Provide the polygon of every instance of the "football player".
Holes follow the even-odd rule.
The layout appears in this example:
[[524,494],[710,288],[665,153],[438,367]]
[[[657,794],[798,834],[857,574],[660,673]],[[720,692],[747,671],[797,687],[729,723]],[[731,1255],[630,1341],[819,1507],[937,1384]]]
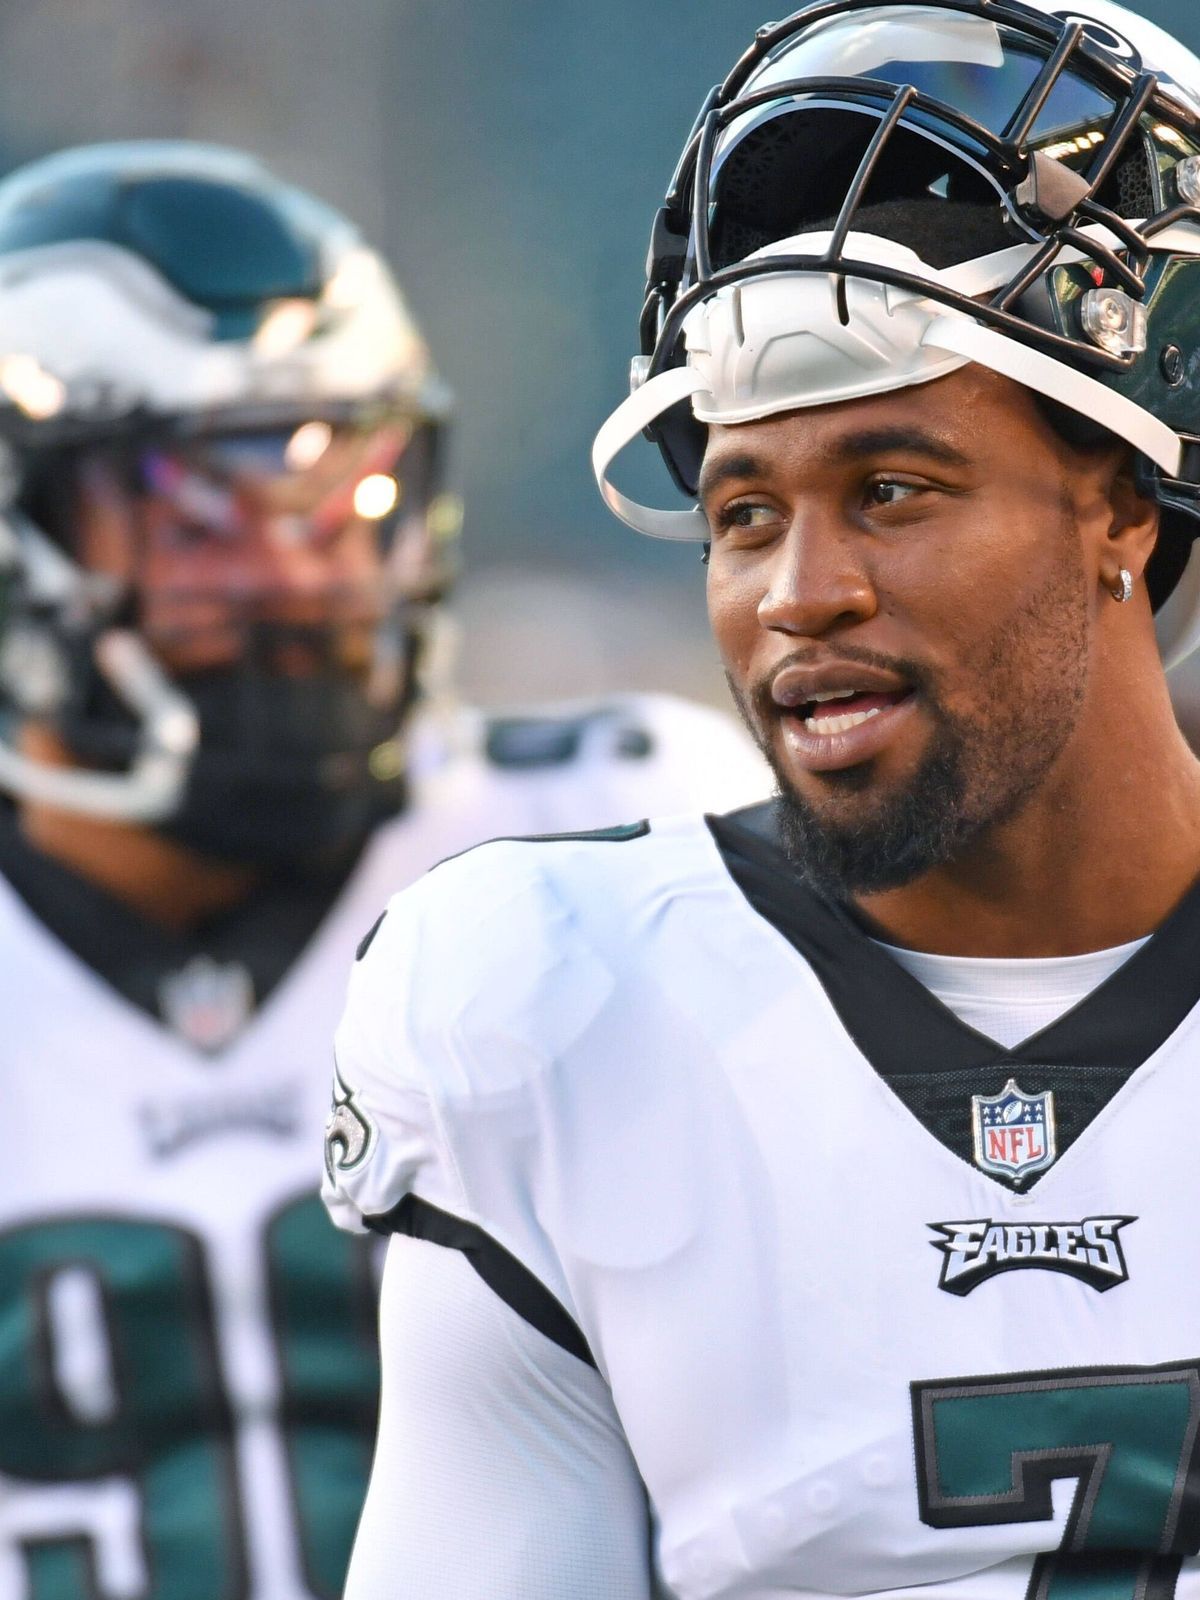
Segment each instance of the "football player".
[[388,271],[345,219],[233,151],[169,142],[76,149],[31,165],[0,183],[0,784],[9,797],[0,816],[0,1099],[10,1136],[0,1174],[0,1596],[5,1600],[282,1600],[339,1595],[375,1427],[373,1251],[332,1229],[320,1205],[315,1155],[328,1106],[328,1048],[354,946],[394,885],[485,836],[596,824],[610,814],[769,788],[759,756],[729,718],[682,702],[635,696],[537,718],[413,717],[426,638],[454,569],[457,516],[440,482],[447,398]]
[[[349,1600],[644,1600],[659,1587],[682,1600],[854,1595],[1046,1600],[1188,1596],[1200,1590],[1200,1308],[1195,1129],[1200,1118],[1200,768],[1173,722],[1164,670],[1200,633],[1200,358],[1200,61],[1108,0],[823,0],[761,32],[702,109],[654,228],[636,388],[599,433],[594,462],[610,506],[643,533],[709,541],[709,611],[735,696],[778,776],[777,800],[736,814],[636,823],[576,841],[492,843],[439,868],[392,904],[356,968],[342,1031],[328,1154],[334,1214],[390,1239],[383,1285],[384,1398],[376,1466],[348,1583]],[[615,455],[649,426],[694,509],[641,507],[608,483]]]

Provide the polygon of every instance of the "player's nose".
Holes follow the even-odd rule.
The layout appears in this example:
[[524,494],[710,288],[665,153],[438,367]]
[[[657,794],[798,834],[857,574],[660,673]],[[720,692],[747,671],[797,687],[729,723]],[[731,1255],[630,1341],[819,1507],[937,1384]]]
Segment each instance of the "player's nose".
[[798,507],[785,538],[780,541],[769,564],[767,588],[756,609],[761,628],[795,637],[819,637],[831,631],[867,620],[877,609],[877,595],[864,563],[855,531],[841,526],[835,517],[818,508]]

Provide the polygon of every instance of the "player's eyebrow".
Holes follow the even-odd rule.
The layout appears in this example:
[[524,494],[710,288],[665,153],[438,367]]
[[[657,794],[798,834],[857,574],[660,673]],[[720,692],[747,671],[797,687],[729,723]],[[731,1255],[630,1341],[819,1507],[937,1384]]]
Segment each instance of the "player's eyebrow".
[[764,458],[746,453],[742,453],[721,459],[711,466],[706,462],[701,471],[698,484],[698,499],[703,500],[722,483],[733,479],[750,478],[766,474],[769,465]]
[[[907,451],[952,467],[964,468],[971,464],[968,457],[936,436],[912,425],[896,425],[861,430],[839,437],[820,453],[827,464],[841,464],[892,451]],[[762,455],[743,452],[703,465],[698,486],[698,495],[701,502],[721,484],[730,480],[766,476],[771,470],[771,462]]]
[[921,454],[948,466],[965,467],[971,464],[968,457],[936,436],[911,424],[861,430],[841,437],[827,450],[826,459],[838,462],[853,460],[890,451],[906,451]]

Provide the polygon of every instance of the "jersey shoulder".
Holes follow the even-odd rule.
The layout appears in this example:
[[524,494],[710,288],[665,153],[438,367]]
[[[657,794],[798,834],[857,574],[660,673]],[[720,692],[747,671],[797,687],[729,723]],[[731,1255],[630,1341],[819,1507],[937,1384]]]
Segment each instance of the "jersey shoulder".
[[514,996],[547,987],[550,974],[569,972],[577,984],[583,943],[600,950],[652,886],[668,887],[684,840],[691,844],[706,831],[700,817],[645,820],[592,829],[555,831],[487,840],[450,857],[390,901],[383,916],[363,941],[351,982],[351,1005],[362,995],[391,1006],[402,1006],[408,1025],[424,1042],[452,1027],[484,1028],[497,1011],[510,1012]]
[[756,815],[757,807],[712,819],[697,811],[604,826],[497,837],[453,853],[391,899],[373,925],[363,930],[351,979],[348,1015],[388,1016],[424,1046],[451,1032],[457,1038],[512,1023],[519,996],[528,998],[527,1027],[544,1027],[564,998],[580,987],[582,974],[599,961],[625,970],[653,945],[656,927],[668,909],[686,902],[686,917],[700,922],[725,916],[733,887],[715,829]]
[[486,843],[444,863],[395,898],[362,942],[336,1043],[337,1071],[327,1164],[327,1196],[336,1219],[352,1227],[360,1217],[379,1217],[410,1191],[459,1215],[472,1215],[471,1200],[458,1189],[457,1167],[446,1144],[446,1130],[466,1116],[485,1121],[503,1105],[509,1113],[617,1000],[643,944],[647,953],[665,904],[721,871],[704,819],[696,815],[615,829]]
[[488,715],[482,726],[479,746],[490,771],[526,785],[540,777],[546,793],[569,793],[573,782],[581,797],[578,805],[565,802],[571,813],[579,810],[584,793],[594,797],[591,804],[661,813],[693,807],[721,812],[765,797],[773,787],[769,770],[748,736],[731,716],[708,705],[671,695],[627,693],[595,701],[552,704],[528,710]]

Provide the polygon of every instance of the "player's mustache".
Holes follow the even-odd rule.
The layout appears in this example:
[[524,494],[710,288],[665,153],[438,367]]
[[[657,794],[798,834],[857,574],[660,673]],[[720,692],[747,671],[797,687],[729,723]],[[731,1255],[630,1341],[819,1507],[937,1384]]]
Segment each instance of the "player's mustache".
[[930,702],[935,710],[937,705],[933,673],[923,664],[911,658],[888,655],[859,647],[808,645],[799,648],[777,661],[747,688],[747,697],[752,711],[761,724],[779,715],[781,710],[773,698],[772,686],[782,672],[794,666],[813,668],[840,665],[858,665],[875,669],[901,679]]

